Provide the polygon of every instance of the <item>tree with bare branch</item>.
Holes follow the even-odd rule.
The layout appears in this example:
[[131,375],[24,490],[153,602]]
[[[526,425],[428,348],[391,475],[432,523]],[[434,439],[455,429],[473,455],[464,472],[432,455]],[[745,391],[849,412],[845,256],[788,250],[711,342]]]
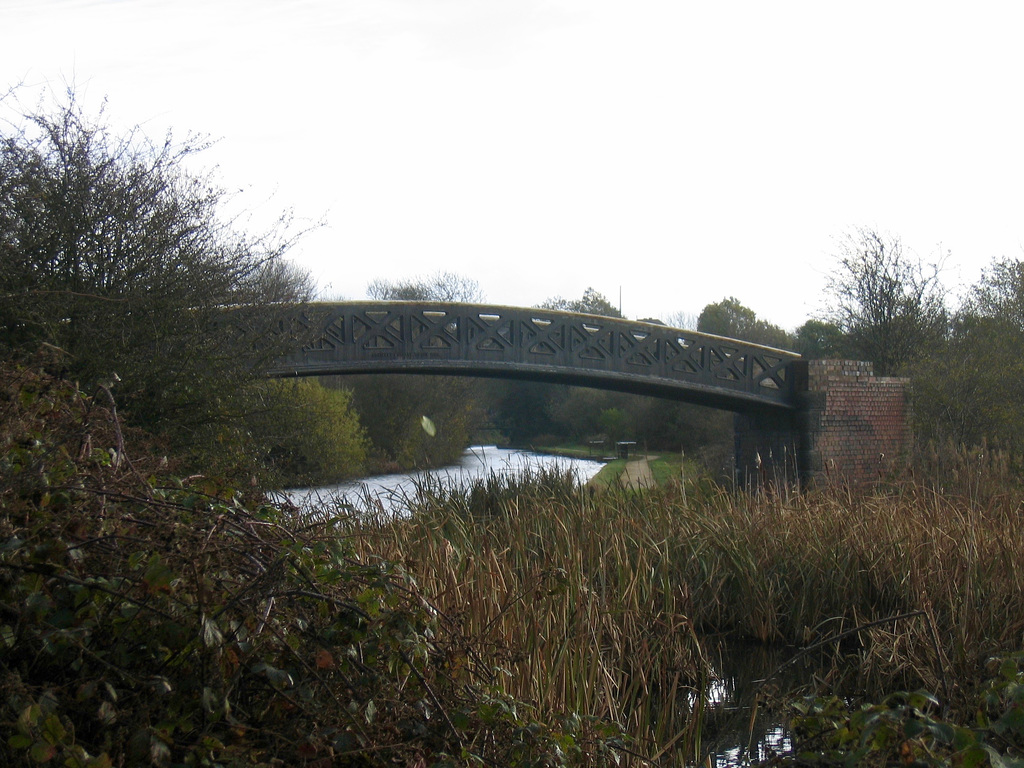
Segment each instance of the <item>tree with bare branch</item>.
[[[0,127],[0,355],[29,356],[43,345],[63,350],[67,373],[89,391],[116,380],[118,401],[132,421],[192,449],[220,445],[251,455],[257,447],[242,444],[253,436],[252,413],[276,407],[253,355],[274,356],[295,343],[273,320],[288,305],[311,299],[314,287],[308,275],[285,258],[297,237],[286,214],[264,232],[245,231],[225,211],[229,198],[211,173],[198,172],[193,159],[209,145],[201,138],[151,140],[138,129],[118,131],[106,124],[104,113],[89,116],[70,92],[51,108],[14,116]],[[238,344],[238,328],[225,321],[225,308],[248,310],[249,336],[260,344]]]
[[899,238],[869,229],[859,229],[844,237],[840,243],[837,268],[828,281],[827,292],[833,301],[826,311],[826,318],[841,330],[846,339],[846,346],[854,356],[874,363],[876,373],[882,375],[904,374],[912,362],[926,354],[943,338],[948,324],[945,290],[940,281],[941,264],[928,264],[905,255]]

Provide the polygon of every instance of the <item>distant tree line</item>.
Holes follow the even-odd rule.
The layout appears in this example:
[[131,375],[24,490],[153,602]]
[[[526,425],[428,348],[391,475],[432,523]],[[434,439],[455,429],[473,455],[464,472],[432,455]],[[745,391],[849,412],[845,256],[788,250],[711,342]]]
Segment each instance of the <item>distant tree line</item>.
[[1018,426],[1024,422],[1024,378],[1016,351],[1024,340],[1024,263],[1018,258],[995,258],[975,285],[966,287],[958,303],[942,280],[942,258],[929,262],[906,252],[899,237],[862,227],[845,234],[838,242],[835,266],[826,284],[826,306],[791,334],[761,322],[730,299],[704,309],[698,329],[793,349],[810,358],[840,358],[872,361],[876,375],[910,377],[914,428],[919,446],[928,443],[962,447],[982,446],[997,447],[1018,455],[1024,452],[1024,438]]
[[898,237],[860,229],[845,239],[838,268],[828,288],[834,304],[825,317],[834,336],[826,352],[875,361],[876,373],[911,377],[915,430],[919,440],[963,446],[995,446],[1019,455],[1024,449],[1024,439],[1018,426],[1024,422],[1024,380],[1016,352],[1024,338],[1024,261],[1005,257],[994,259],[975,285],[967,287],[960,302],[954,302],[948,288],[941,283],[942,263],[928,264],[905,253]]
[[[968,288],[958,306],[952,306],[951,293],[942,283],[942,263],[928,263],[905,251],[899,237],[858,228],[838,240],[835,265],[827,281],[825,307],[792,332],[763,319],[733,296],[705,306],[696,318],[696,330],[799,352],[807,358],[841,358],[871,361],[877,375],[910,376],[915,434],[919,443],[950,443],[957,446],[998,446],[1014,452],[1024,452],[1018,425],[1024,421],[1024,378],[1014,350],[1024,341],[1024,261],[1004,258],[994,260],[977,284]],[[635,439],[652,449],[677,450],[704,457],[712,469],[727,465],[731,452],[731,414],[689,404],[570,386],[510,381],[464,382],[451,392],[450,408],[461,404],[460,439],[470,437],[483,424],[495,430],[503,438],[520,445]],[[580,299],[551,298],[540,306],[619,318],[620,312],[599,292],[589,287]],[[382,294],[379,283],[375,297],[413,295],[417,298],[461,295],[441,291],[435,286],[459,284],[454,275],[422,280],[415,292],[397,284]],[[475,282],[462,300],[483,300]],[[693,317],[680,314],[669,321],[693,321]],[[444,390],[434,384],[430,390],[437,396]],[[412,411],[403,422],[414,424]]]

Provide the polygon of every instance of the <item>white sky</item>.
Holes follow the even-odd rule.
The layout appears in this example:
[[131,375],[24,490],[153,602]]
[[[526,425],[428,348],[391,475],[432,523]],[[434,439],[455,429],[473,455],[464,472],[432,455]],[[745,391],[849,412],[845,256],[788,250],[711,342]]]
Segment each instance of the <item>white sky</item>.
[[221,140],[203,159],[265,221],[284,209],[328,225],[306,237],[292,254],[331,297],[362,298],[370,280],[454,272],[474,278],[492,303],[530,306],[557,295],[576,299],[591,285],[634,318],[698,312],[706,304],[733,295],[767,320],[793,329],[822,306],[822,289],[839,236],[861,225],[900,235],[907,250],[931,261],[948,252],[946,284],[973,283],[993,257],[1024,258],[1024,2],[997,2],[614,0],[0,0],[0,90],[23,81],[21,104],[33,105],[46,86],[59,93],[71,82],[86,105],[109,99],[108,118],[116,128],[140,125],[157,139],[169,126],[180,139],[195,131]]

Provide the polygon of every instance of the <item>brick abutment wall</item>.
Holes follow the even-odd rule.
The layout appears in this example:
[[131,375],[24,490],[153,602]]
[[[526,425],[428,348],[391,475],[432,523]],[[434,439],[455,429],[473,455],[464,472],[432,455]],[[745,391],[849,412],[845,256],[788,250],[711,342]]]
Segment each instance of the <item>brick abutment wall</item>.
[[805,484],[832,482],[855,485],[871,482],[887,475],[909,450],[911,437],[907,392],[909,379],[875,376],[870,362],[839,360],[813,360],[794,363],[798,386],[796,413],[792,415],[772,414],[740,414],[736,420],[736,463],[741,483],[792,482],[798,479]]

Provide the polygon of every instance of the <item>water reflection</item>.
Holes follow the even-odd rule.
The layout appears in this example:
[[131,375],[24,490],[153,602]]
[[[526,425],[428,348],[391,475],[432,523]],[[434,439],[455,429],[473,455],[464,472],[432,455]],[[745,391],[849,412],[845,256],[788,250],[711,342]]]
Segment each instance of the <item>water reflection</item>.
[[447,467],[410,473],[373,476],[350,482],[314,488],[290,489],[277,494],[281,500],[287,500],[303,509],[348,507],[356,511],[399,513],[416,505],[421,489],[442,486],[448,488],[467,487],[477,480],[483,480],[493,476],[514,477],[533,471],[551,469],[571,471],[583,484],[595,475],[604,465],[599,461],[542,454],[493,446],[472,446],[466,450],[458,463]]
[[[718,646],[714,666],[717,676],[710,686],[706,697],[705,726],[703,730],[705,764],[722,768],[746,765],[767,760],[774,755],[787,751],[791,745],[789,733],[781,726],[778,717],[765,706],[765,698],[774,691],[789,689],[800,684],[810,671],[802,665],[784,665],[794,654],[794,648],[730,642]],[[774,676],[781,668],[785,677]]]

